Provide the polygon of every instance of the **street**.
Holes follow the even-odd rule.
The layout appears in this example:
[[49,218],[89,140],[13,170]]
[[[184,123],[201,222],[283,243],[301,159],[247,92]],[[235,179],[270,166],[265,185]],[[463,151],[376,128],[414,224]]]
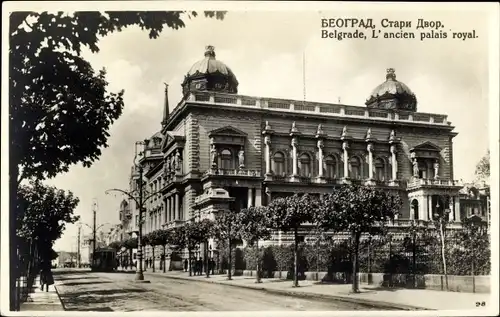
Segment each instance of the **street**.
[[223,285],[206,283],[194,280],[182,280],[169,278],[161,275],[147,275],[146,279],[152,283],[134,283],[134,273],[106,273],[72,270],[66,270],[55,273],[58,292],[65,309],[69,311],[260,311],[264,310],[285,311],[306,311],[311,310],[322,311],[345,310],[377,310],[373,307],[340,301],[317,299],[306,299],[289,296],[276,295],[260,290],[253,290]]

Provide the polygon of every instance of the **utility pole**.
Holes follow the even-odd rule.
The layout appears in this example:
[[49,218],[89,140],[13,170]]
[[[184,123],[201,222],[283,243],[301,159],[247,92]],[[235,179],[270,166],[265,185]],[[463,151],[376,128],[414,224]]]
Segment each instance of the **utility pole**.
[[81,232],[81,225],[79,225],[78,228],[77,246],[77,265],[79,269],[81,266],[81,244],[80,240]]

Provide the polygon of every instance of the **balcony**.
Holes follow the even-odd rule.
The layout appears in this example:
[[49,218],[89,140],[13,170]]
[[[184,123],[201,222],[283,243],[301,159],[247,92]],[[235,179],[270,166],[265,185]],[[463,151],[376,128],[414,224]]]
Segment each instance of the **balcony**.
[[209,92],[197,92],[191,94],[173,110],[172,117],[180,110],[185,103],[194,102],[198,104],[217,105],[221,105],[253,109],[264,109],[275,112],[285,112],[311,114],[311,113],[329,117],[362,118],[379,121],[398,122],[410,122],[446,126],[450,126],[451,122],[447,121],[447,116],[445,115],[426,113],[419,113],[400,111],[396,112],[388,110],[376,109],[368,109],[363,106],[351,106],[340,104],[333,104],[266,98],[237,95],[233,95],[217,93],[217,95]]
[[174,220],[169,222],[168,222],[162,225],[163,229],[168,230],[181,227],[184,225],[185,221],[183,220]]
[[457,187],[463,187],[463,184],[459,181],[455,180],[441,179],[431,179],[417,178],[413,178],[407,182],[407,189],[415,189],[421,187],[438,187],[442,188]]
[[260,177],[262,173],[258,170],[238,169],[221,169],[217,168],[217,169],[212,168],[210,169],[209,169],[203,173],[203,177],[210,176],[232,176],[253,177]]

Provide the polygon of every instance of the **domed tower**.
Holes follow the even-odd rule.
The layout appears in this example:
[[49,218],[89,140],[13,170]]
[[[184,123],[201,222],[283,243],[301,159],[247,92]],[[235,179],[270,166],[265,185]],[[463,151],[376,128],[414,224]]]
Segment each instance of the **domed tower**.
[[214,47],[209,45],[206,48],[203,59],[194,64],[186,75],[182,85],[184,95],[193,91],[215,91],[236,94],[237,92],[238,82],[234,74],[229,67],[224,64],[223,62],[216,60],[216,55],[214,49]]
[[395,71],[393,68],[388,68],[386,76],[386,81],[375,88],[365,104],[369,108],[389,109],[396,110],[417,111],[417,100],[415,95],[404,83],[397,81]]

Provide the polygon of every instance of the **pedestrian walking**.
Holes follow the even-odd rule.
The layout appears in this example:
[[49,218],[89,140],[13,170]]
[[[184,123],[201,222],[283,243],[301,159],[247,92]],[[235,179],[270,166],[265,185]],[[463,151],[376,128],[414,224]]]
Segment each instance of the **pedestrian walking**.
[[44,288],[44,285],[47,293],[48,291],[49,286],[54,284],[54,280],[52,272],[50,263],[47,261],[43,260],[41,263],[40,279],[42,292]]
[[188,261],[186,258],[184,261],[184,272],[187,272],[188,268]]

